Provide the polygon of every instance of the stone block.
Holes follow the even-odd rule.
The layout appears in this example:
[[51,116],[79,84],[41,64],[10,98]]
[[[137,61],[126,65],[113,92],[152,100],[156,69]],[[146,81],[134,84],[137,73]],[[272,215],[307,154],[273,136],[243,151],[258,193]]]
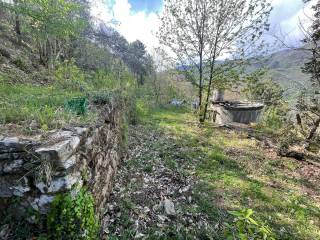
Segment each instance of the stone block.
[[38,211],[43,214],[47,213],[50,207],[50,205],[53,201],[54,200],[54,196],[48,195],[40,195],[42,196],[32,199],[34,198],[30,198],[29,201],[31,206],[34,210]]
[[23,177],[19,182],[17,185],[12,187],[13,193],[14,196],[23,197],[25,193],[29,192],[31,189],[29,185],[29,182],[27,178],[25,177]]
[[81,174],[78,172],[72,174],[61,177],[54,178],[51,182],[49,186],[44,182],[40,182],[36,183],[36,187],[42,192],[40,193],[55,193],[64,191],[69,190],[71,190],[73,186],[77,183],[80,185],[82,185],[82,183]]
[[24,177],[19,181],[18,182],[19,178],[18,176],[4,176],[0,177],[0,197],[7,197],[18,196],[22,197],[25,193],[30,191],[31,189],[29,185],[28,179],[25,177]]
[[8,161],[3,164],[2,172],[5,173],[12,173],[23,172],[23,168],[24,160],[22,159],[17,159],[19,160]]
[[[80,139],[78,136],[74,136],[72,132],[66,131],[60,133],[60,137],[59,141],[47,147],[41,147],[35,150],[35,151],[37,155],[42,160],[46,160],[52,162],[54,165],[59,166],[68,166],[70,162],[70,158],[73,153],[75,152],[78,147],[80,143]],[[51,140],[55,140],[57,133],[54,138],[53,136],[49,141]]]
[[28,156],[27,155],[25,152],[13,152],[9,153],[9,152],[7,153],[0,153],[0,161],[5,160],[13,160],[22,159]]
[[20,139],[16,137],[8,137],[1,140],[0,141],[0,152],[1,154],[6,153],[10,153],[27,152],[31,150],[36,144],[34,141],[30,140]]

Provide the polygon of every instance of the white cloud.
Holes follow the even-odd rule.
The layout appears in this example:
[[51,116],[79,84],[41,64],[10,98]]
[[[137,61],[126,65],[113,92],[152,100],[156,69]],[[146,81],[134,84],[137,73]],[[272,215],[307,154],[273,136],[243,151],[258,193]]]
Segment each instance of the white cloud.
[[112,14],[112,13],[108,8],[107,6],[112,3],[110,2],[112,1],[96,0],[89,0],[89,1],[91,8],[90,10],[93,17],[97,20],[107,22],[111,21],[113,17]]
[[313,13],[311,6],[318,0],[312,0],[309,4],[304,4],[302,0],[270,0],[272,4],[273,8],[270,18],[271,26],[271,30],[270,34],[275,35],[286,41],[290,45],[296,45],[300,43],[302,38],[304,37],[301,28],[301,26],[306,29],[311,25],[312,21],[311,21]]
[[[90,0],[91,4],[91,13],[97,18],[105,22],[109,23],[113,20],[117,21],[115,27],[130,43],[138,39],[146,45],[149,51],[154,47],[159,46],[159,42],[155,35],[160,25],[159,18],[155,12],[138,11],[134,11],[128,0]],[[311,7],[317,0],[312,0],[306,7],[302,2],[302,0],[268,0],[272,5],[274,9],[270,17],[271,27],[273,34],[279,34],[279,32],[289,36],[293,39],[292,42],[298,42],[303,36],[299,27],[299,22],[303,23],[306,26],[310,24],[310,20],[306,16],[312,16]]]
[[160,24],[159,18],[156,13],[152,12],[148,13],[143,11],[134,12],[128,0],[110,0],[106,1],[100,0],[91,0],[91,11],[94,16],[105,22],[109,22],[113,19],[117,21],[115,28],[130,42],[137,40],[141,41],[146,45],[148,50],[159,45],[158,39],[156,38],[155,34]]

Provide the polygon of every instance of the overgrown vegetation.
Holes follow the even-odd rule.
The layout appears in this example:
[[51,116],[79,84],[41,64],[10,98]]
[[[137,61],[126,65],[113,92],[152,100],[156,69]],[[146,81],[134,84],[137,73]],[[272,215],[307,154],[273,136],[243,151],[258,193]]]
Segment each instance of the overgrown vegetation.
[[94,207],[94,201],[92,195],[87,189],[83,188],[76,193],[71,193],[61,194],[55,197],[50,210],[47,221],[48,239],[66,239],[75,240],[79,239],[88,240],[94,240],[98,238],[99,230],[98,220],[96,218]]
[[[147,55],[142,44],[133,44],[131,48],[136,50],[131,53],[136,57],[131,64],[121,56],[112,56],[111,51],[117,47],[113,45],[113,40],[100,37],[103,31],[92,26],[88,3],[84,1],[16,1],[12,4],[5,1],[0,1],[1,7],[1,26],[7,30],[2,33],[1,37],[5,42],[6,49],[1,50],[5,65],[0,65],[0,105],[1,111],[0,122],[7,131],[6,124],[16,124],[14,130],[32,133],[40,129],[44,131],[69,125],[93,123],[99,114],[96,108],[91,105],[92,95],[104,94],[103,92],[119,91],[124,95],[133,97],[135,87],[147,74],[146,70],[140,71],[138,77],[134,69],[141,68]],[[141,60],[141,64],[131,65]],[[107,31],[115,33],[111,28]],[[5,64],[10,64],[8,69]],[[141,54],[137,55],[138,50]]]
[[[157,169],[158,162],[152,153],[159,150],[168,168],[184,176],[192,176],[200,180],[193,189],[192,199],[196,202],[182,203],[176,207],[187,215],[200,213],[207,216],[214,231],[209,230],[203,235],[185,226],[174,231],[155,227],[149,236],[158,236],[153,239],[181,239],[207,237],[203,239],[226,239],[226,234],[235,239],[316,239],[320,237],[318,229],[320,214],[320,203],[317,197],[320,192],[316,185],[320,179],[312,173],[317,173],[317,168],[292,159],[278,157],[276,152],[270,152],[266,149],[262,148],[256,140],[247,138],[247,133],[217,129],[212,124],[198,127],[196,117],[186,109],[172,107],[148,111],[144,110],[140,116],[145,129],[142,134],[148,135],[152,128],[159,132],[160,136],[150,142],[150,149],[127,163],[134,172],[141,171],[152,176],[154,172],[147,169]],[[136,186],[133,191],[143,191],[143,187]],[[245,210],[245,208],[254,210],[254,218],[251,210]],[[183,233],[183,229],[188,229],[188,233]],[[146,161],[150,166],[146,168]]]
[[280,85],[276,83],[271,79],[263,80],[265,75],[265,70],[259,70],[247,75],[246,75],[244,80],[245,86],[242,91],[248,100],[260,102],[264,104],[264,110],[260,125],[263,131],[267,132],[271,132],[276,135],[286,124],[289,118],[288,112],[289,108],[288,103],[284,97],[284,89]]
[[[271,9],[270,2],[263,0],[165,0],[159,35],[160,41],[173,51],[168,55],[161,47],[148,54],[145,44],[138,40],[130,43],[117,31],[103,22],[94,22],[90,15],[89,0],[0,0],[0,41],[4,41],[0,48],[0,123],[1,135],[32,134],[75,125],[95,124],[104,105],[117,101],[127,111],[121,126],[124,139],[128,138],[127,131],[130,121],[132,130],[136,128],[140,139],[133,143],[134,150],[140,150],[124,164],[138,180],[132,181],[132,175],[124,176],[129,183],[121,193],[118,204],[117,220],[108,225],[110,239],[130,239],[144,237],[151,239],[227,239],[235,240],[320,239],[319,169],[314,166],[276,155],[296,146],[313,153],[315,160],[319,159],[320,141],[319,133],[320,121],[319,27],[320,3],[314,5],[314,21],[304,41],[312,54],[302,70],[310,75],[310,87],[289,103],[284,89],[272,79],[266,79],[264,70],[244,71],[243,64],[253,56],[252,52],[261,48],[255,48],[265,30],[269,29],[268,19]],[[18,221],[14,238],[21,239],[39,236],[38,239],[98,239],[99,226],[94,211],[94,201],[88,189],[82,189],[59,195],[53,203],[45,226],[41,216],[30,209],[29,216],[34,223],[30,227],[26,221]],[[206,121],[213,90],[232,90],[235,86],[242,97],[255,102],[261,102],[265,105],[260,123],[248,126],[249,133],[222,129]],[[165,187],[159,191],[158,182],[151,180],[155,175],[161,184],[171,184],[178,192],[169,196],[176,197],[183,192],[180,185],[192,180],[188,193],[177,200],[177,216],[166,217],[154,206],[158,204],[153,198],[164,200]],[[159,215],[140,226],[137,222],[146,217],[150,213]],[[145,178],[154,184],[152,189],[145,189]],[[14,220],[8,215],[2,223],[11,225]],[[223,61],[217,60],[227,55],[230,59]],[[253,137],[262,137],[263,141],[257,141]],[[192,103],[195,113],[189,110]],[[40,231],[34,224],[42,225]],[[173,107],[175,101],[179,107]],[[139,230],[145,230],[141,236]]]
[[[24,217],[17,220],[17,216],[3,212],[1,223],[0,221],[1,226],[11,226],[9,228],[15,230],[8,232],[11,238],[9,239],[21,240],[34,238],[42,240],[57,239],[76,240],[80,239],[85,240],[94,240],[98,239],[99,233],[99,223],[94,211],[94,201],[91,193],[84,187],[80,188],[76,186],[71,193],[62,193],[56,196],[52,204],[51,209],[46,218],[38,212],[32,209],[31,207],[25,210],[26,211]],[[14,211],[14,208],[17,207],[20,200],[19,198],[15,198],[10,205],[10,212]],[[6,239],[5,234],[0,236]],[[5,204],[9,203],[1,202]]]

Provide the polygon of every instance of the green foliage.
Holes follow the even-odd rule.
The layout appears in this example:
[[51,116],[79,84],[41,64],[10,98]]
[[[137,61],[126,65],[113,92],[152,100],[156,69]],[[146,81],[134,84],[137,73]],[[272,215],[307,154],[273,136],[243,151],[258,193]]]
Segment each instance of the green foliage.
[[284,90],[281,87],[281,86],[270,79],[268,80],[262,80],[266,72],[263,70],[258,70],[246,76],[245,79],[246,86],[243,90],[243,91],[248,99],[256,101],[260,101],[266,105],[267,106],[276,106],[282,103],[283,99]]
[[10,10],[15,15],[19,17],[15,23],[15,29],[18,36],[18,43],[21,44],[21,36],[28,36],[28,40],[36,44],[40,60],[44,64],[49,68],[54,68],[55,61],[61,58],[62,54],[66,55],[69,47],[70,40],[80,35],[86,27],[88,23],[81,15],[84,11],[84,4],[76,1],[58,0],[21,0],[17,1],[14,1],[14,4],[8,3],[4,3],[4,7]]
[[59,128],[64,124],[66,124],[72,120],[75,123],[79,122],[84,123],[91,122],[95,115],[92,111],[82,116],[77,116],[72,112],[66,111],[65,106],[66,101],[76,98],[81,98],[85,97],[84,93],[75,91],[67,91],[63,89],[54,87],[40,87],[28,85],[14,85],[0,84],[0,123],[13,123],[25,125],[24,129],[28,128],[31,121],[35,121],[43,130]]
[[287,119],[287,113],[289,110],[288,106],[285,104],[277,106],[271,106],[265,109],[265,110],[262,117],[262,125],[267,128],[277,130],[279,130],[284,126]]
[[245,77],[246,86],[243,90],[244,93],[249,100],[263,102],[265,106],[262,118],[262,125],[266,130],[269,129],[272,131],[281,129],[284,125],[287,120],[287,114],[289,110],[287,102],[283,99],[284,91],[281,86],[270,79],[268,80],[261,80],[266,72],[263,70],[258,70],[250,74]]
[[227,232],[227,239],[234,240],[246,240],[250,239],[255,240],[276,240],[273,236],[272,231],[269,227],[258,221],[253,218],[254,213],[252,209],[242,209],[244,210],[236,211],[230,211],[230,215],[231,214],[235,217],[234,219],[234,223],[230,225],[231,224],[226,224],[228,228],[229,232]]
[[94,205],[94,201],[92,196],[90,192],[83,187],[74,197],[70,193],[62,194],[56,196],[52,204],[47,223],[48,235],[50,239],[81,240],[79,239],[88,240],[94,240],[98,238],[98,231],[99,227],[95,216]]
[[125,92],[131,91],[135,86],[135,81],[133,77],[121,62],[118,62],[119,66],[115,66],[110,70],[112,71],[105,69],[99,69],[92,74],[91,74],[89,82],[92,87],[92,88],[101,90],[102,89],[106,89],[119,90]]
[[97,91],[99,92],[94,92],[90,97],[94,103],[98,105],[102,105],[107,104],[111,102],[114,96],[112,92],[110,91]]
[[11,61],[14,65],[15,65],[21,70],[25,71],[26,72],[30,72],[30,70],[26,64],[22,59],[18,58]]
[[85,75],[80,68],[77,67],[73,59],[71,61],[67,60],[62,63],[60,63],[57,67],[55,71],[55,78],[57,85],[63,89],[76,90],[83,90],[86,86],[85,80],[86,76]]
[[80,33],[81,29],[85,28],[85,22],[81,20],[79,14],[81,11],[81,5],[71,1],[61,0],[30,0],[28,1],[18,1],[18,4],[13,6],[9,6],[9,8],[18,13],[29,18],[31,22],[28,26],[31,26],[30,33],[42,40],[47,40],[48,37],[65,38],[75,36]]

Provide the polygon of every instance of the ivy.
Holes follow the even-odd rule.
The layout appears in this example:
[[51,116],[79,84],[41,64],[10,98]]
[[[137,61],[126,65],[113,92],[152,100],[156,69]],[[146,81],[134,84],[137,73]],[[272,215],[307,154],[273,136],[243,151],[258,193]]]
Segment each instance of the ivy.
[[61,194],[55,197],[55,199],[52,204],[51,209],[48,216],[47,225],[48,235],[49,239],[82,240],[89,240],[98,239],[98,232],[99,226],[97,220],[95,216],[94,205],[94,201],[91,193],[86,189],[82,188],[75,197],[69,193]]

